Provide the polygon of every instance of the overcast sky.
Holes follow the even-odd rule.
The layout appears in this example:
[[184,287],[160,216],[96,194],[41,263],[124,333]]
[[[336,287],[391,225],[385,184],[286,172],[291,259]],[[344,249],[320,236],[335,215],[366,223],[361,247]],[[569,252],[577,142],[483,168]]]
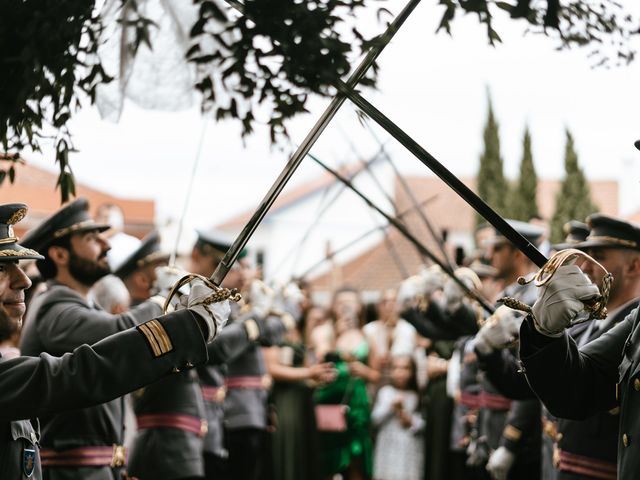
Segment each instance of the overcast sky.
[[[573,132],[580,162],[589,178],[621,180],[621,214],[627,214],[640,208],[637,189],[640,178],[640,153],[633,148],[633,142],[640,137],[639,62],[619,69],[594,69],[586,51],[556,52],[554,41],[538,36],[523,36],[524,25],[498,21],[497,28],[505,43],[489,47],[484,30],[473,16],[459,19],[454,25],[453,37],[433,33],[443,10],[429,1],[421,4],[380,57],[379,91],[366,91],[364,95],[457,175],[472,175],[477,171],[486,111],[486,92],[489,87],[498,120],[506,173],[515,177],[520,159],[523,128],[528,124],[531,130],[535,163],[539,178],[560,178],[563,173],[564,127]],[[128,103],[119,124],[102,121],[95,108],[88,107],[77,114],[71,124],[78,152],[71,159],[77,180],[119,196],[156,199],[160,223],[180,215],[201,132],[206,127],[202,154],[186,224],[190,227],[207,228],[245,210],[255,208],[286,161],[285,153],[271,147],[265,130],[260,130],[243,144],[236,124],[204,122],[196,108],[182,112],[144,111]],[[333,164],[354,160],[354,153],[346,138],[351,139],[360,155],[372,155],[379,146],[357,120],[353,108],[347,103],[311,152]],[[330,100],[314,99],[309,106],[311,113],[295,120],[289,127],[294,141],[299,144]],[[392,140],[387,143],[404,172],[414,174],[426,173],[426,169]],[[294,185],[319,174],[319,168],[305,160],[293,180]],[[29,161],[54,169],[52,154],[43,156],[27,155]],[[396,12],[404,2],[386,2]],[[376,128],[378,137],[388,140],[382,129]]]

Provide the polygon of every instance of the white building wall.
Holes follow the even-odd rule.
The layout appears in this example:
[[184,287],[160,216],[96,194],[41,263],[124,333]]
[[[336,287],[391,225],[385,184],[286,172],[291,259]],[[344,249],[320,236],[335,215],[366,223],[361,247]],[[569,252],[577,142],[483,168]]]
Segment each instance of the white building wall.
[[[334,251],[366,232],[377,226],[386,224],[386,220],[370,208],[356,194],[336,183],[327,192],[322,189],[268,216],[251,239],[248,246],[253,255],[260,250],[264,253],[264,275],[267,280],[285,281],[300,274],[325,256],[328,241]],[[363,171],[355,178],[354,185],[376,204],[390,214],[394,214],[392,206],[384,194],[367,172]],[[378,181],[389,195],[393,196],[394,177],[391,168],[383,162],[379,162],[373,169]],[[353,257],[380,240],[380,235],[371,235],[337,258],[342,261]],[[322,215],[317,216],[327,202],[335,199]],[[302,236],[313,226],[306,240],[302,243]],[[320,267],[316,273],[324,271]],[[340,195],[335,195],[341,189]]]

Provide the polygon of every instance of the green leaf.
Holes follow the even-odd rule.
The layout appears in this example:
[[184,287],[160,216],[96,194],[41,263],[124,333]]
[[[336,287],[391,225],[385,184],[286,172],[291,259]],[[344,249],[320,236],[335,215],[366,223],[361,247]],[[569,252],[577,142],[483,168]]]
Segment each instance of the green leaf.
[[514,6],[506,2],[500,1],[499,1],[495,3],[497,7],[501,9],[510,13],[514,11]]

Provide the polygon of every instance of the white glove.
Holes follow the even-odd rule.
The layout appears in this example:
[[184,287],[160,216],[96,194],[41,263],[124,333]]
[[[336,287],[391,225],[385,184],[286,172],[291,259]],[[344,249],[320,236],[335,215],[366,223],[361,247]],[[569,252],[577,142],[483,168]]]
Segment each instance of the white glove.
[[278,288],[278,292],[273,301],[273,308],[277,311],[287,312],[297,319],[302,315],[302,308],[305,298],[304,294],[297,284],[293,282],[290,282]]
[[[158,295],[166,298],[171,290],[174,284],[183,277],[189,273],[175,266],[159,266],[154,269],[156,278],[153,284],[152,289],[153,295]],[[183,286],[179,292],[184,294],[188,293],[188,286],[185,291],[182,292]]]
[[513,465],[515,460],[515,454],[511,452],[505,447],[501,446],[492,453],[487,463],[486,468],[493,480],[506,480],[509,471]]
[[179,310],[183,308],[187,308],[201,316],[205,321],[208,327],[208,331],[207,342],[211,342],[215,337],[219,331],[227,322],[230,312],[229,300],[218,302],[207,303],[207,299],[215,292],[202,281],[197,279],[192,281],[190,291],[188,295],[184,295],[180,298],[180,302],[176,309]]
[[[461,307],[463,300],[467,294],[467,291],[463,290],[461,286],[449,276],[444,284],[443,292],[445,309],[449,312],[454,312]],[[469,290],[479,290],[481,287],[481,282],[478,276],[470,269],[465,267],[461,267],[456,269],[454,273],[457,279],[461,281]]]
[[443,291],[444,303],[444,307],[446,311],[451,312],[455,312],[461,305],[466,293],[460,286],[457,282],[450,278],[449,278],[444,285]]
[[250,286],[248,294],[245,298],[246,301],[256,315],[262,318],[266,317],[272,309],[274,305],[275,294],[274,291],[263,282],[259,280],[253,280]]
[[438,290],[443,288],[443,285],[446,278],[441,268],[437,264],[422,270],[419,275],[422,280],[421,287],[419,293],[428,298]]
[[488,355],[494,350],[503,348],[515,340],[518,336],[520,324],[522,323],[523,317],[508,307],[502,305],[488,319],[476,335],[475,342],[475,346],[478,351],[483,354]]
[[288,282],[282,289],[282,297],[288,302],[300,304],[305,300],[305,296],[303,292],[297,284],[293,282]]
[[402,282],[398,290],[396,303],[401,311],[411,308],[416,306],[419,296],[423,294],[423,286],[424,282],[422,277],[418,275],[410,276]]
[[538,297],[532,309],[536,329],[541,333],[548,336],[555,337],[562,335],[563,330],[568,326],[578,313],[584,309],[584,302],[590,300],[599,295],[598,287],[575,265],[566,265],[558,268],[552,278],[538,292]]

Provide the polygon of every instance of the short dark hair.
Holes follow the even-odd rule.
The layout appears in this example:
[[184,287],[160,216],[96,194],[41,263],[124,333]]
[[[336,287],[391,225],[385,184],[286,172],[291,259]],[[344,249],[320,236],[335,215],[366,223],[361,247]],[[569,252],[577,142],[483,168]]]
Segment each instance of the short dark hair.
[[36,265],[44,280],[48,280],[54,278],[57,274],[57,268],[54,262],[50,258],[48,254],[48,249],[53,246],[59,246],[71,251],[71,243],[70,241],[71,235],[65,235],[63,237],[53,240],[41,254],[44,256],[44,260],[37,260]]
[[219,263],[224,257],[224,253],[212,246],[211,244],[200,239],[198,239],[195,244],[193,248],[201,254],[205,256],[213,256]]

